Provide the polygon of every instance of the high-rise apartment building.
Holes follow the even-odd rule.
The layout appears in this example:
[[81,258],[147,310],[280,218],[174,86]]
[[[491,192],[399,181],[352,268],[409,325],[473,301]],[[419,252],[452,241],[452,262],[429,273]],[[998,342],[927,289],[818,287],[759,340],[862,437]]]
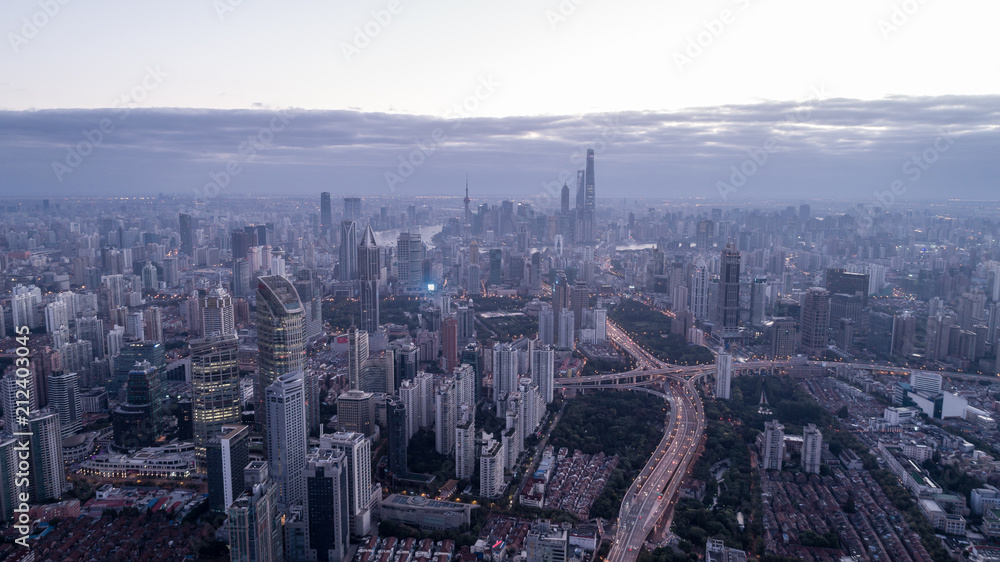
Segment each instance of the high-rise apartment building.
[[803,446],[801,455],[803,472],[810,473],[819,474],[822,463],[822,434],[817,428],[815,424],[810,423],[803,429]]
[[817,287],[812,287],[805,293],[802,309],[801,338],[801,346],[804,353],[814,356],[821,356],[826,351],[829,331],[830,294],[827,290]]
[[731,399],[732,369],[732,356],[727,353],[719,353],[716,358],[716,377],[715,396],[719,399]]
[[765,430],[763,442],[763,466],[765,470],[781,470],[784,456],[784,426],[777,420],[773,420],[765,423]]
[[48,375],[48,404],[58,415],[60,424],[61,438],[69,437],[82,430],[82,407],[81,403],[79,377],[75,371],[68,373],[55,373]]

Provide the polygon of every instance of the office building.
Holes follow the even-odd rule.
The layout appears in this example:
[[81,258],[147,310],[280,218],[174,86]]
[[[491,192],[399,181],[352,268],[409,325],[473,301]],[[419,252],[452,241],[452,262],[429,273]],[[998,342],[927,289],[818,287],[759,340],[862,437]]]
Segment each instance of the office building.
[[192,256],[194,247],[194,234],[191,214],[181,213],[178,218],[179,222],[180,244],[180,252],[188,256]]
[[537,520],[532,526],[525,538],[526,562],[565,562],[570,559],[569,530],[560,525],[551,525],[548,519]]
[[283,516],[276,506],[276,485],[269,476],[268,463],[263,461],[251,461],[244,470],[244,491],[228,508],[228,523],[230,534],[230,557],[233,562],[279,562],[283,561],[282,520]]
[[458,330],[458,318],[454,315],[450,315],[442,319],[441,324],[443,363],[443,370],[448,374],[459,365]]
[[344,219],[355,221],[361,218],[361,199],[358,197],[344,197]]
[[423,290],[422,263],[424,256],[424,250],[420,233],[401,233],[397,239],[397,251],[396,255],[397,263],[397,277],[399,285],[402,291],[417,292]]
[[308,455],[303,473],[305,489],[305,516],[307,541],[305,552],[307,560],[321,562],[344,562],[349,543],[348,471],[343,453],[336,450],[322,450]]
[[158,435],[161,428],[162,405],[163,395],[161,391],[161,371],[148,362],[144,361],[136,364],[129,373],[127,388],[126,401],[128,405],[138,408],[144,413],[145,419],[151,431],[150,437],[154,438]]
[[571,309],[563,309],[558,316],[558,339],[556,347],[562,349],[567,349],[571,350],[575,349],[575,333],[574,329],[575,323],[575,315]]
[[555,342],[554,338],[555,330],[555,320],[552,305],[546,302],[539,303],[538,322],[538,337],[543,345],[553,345]]
[[232,298],[224,288],[216,287],[210,291],[202,300],[201,304],[202,324],[202,333],[206,336],[235,334],[236,331]]
[[719,293],[717,318],[718,326],[724,338],[738,335],[740,318],[740,277],[741,255],[734,243],[729,242],[722,253],[719,284],[718,289]]
[[368,437],[374,435],[377,430],[377,421],[374,394],[357,390],[351,390],[337,397],[337,412],[338,432],[352,432],[361,433]]
[[826,272],[826,288],[830,294],[843,294],[860,297],[861,301],[862,307],[868,306],[869,288],[869,274],[848,272],[843,268],[829,268]]
[[234,424],[220,427],[219,432],[213,435],[205,442],[209,506],[210,510],[217,513],[226,513],[229,507],[244,492],[244,470],[249,463],[249,426]]
[[709,279],[709,270],[706,261],[700,255],[695,263],[691,283],[690,299],[691,303],[691,310],[697,320],[706,321],[709,319],[708,293]]
[[927,371],[917,371],[915,370],[911,372],[909,383],[913,390],[917,392],[926,392],[936,394],[941,392],[943,380],[941,374]]
[[[255,418],[255,424],[261,428],[266,427],[267,423],[266,417],[268,412],[264,405],[265,390],[280,376],[289,373],[302,371],[305,367],[306,323],[304,308],[292,283],[283,276],[266,276],[258,279],[256,295],[257,308],[258,362],[254,389],[255,401],[255,413],[262,414],[259,419]],[[277,476],[271,475],[277,481]]]
[[358,244],[357,223],[352,220],[346,220],[341,223],[338,271],[338,279],[343,282],[358,280]]
[[242,401],[238,356],[239,350],[239,340],[235,333],[224,335],[216,335],[190,341],[192,400],[192,418],[197,470],[203,474],[207,467],[205,448],[209,439],[219,434],[223,427],[237,424],[241,421]]
[[803,429],[803,445],[801,457],[802,461],[802,468],[804,472],[809,473],[819,474],[822,461],[822,433],[816,428],[815,424],[810,423]]
[[380,306],[379,283],[381,271],[380,251],[375,241],[374,232],[368,224],[357,251],[357,256],[360,285],[360,326],[361,330],[371,333],[377,332],[380,324]]
[[307,450],[306,409],[305,399],[304,376],[301,371],[280,375],[266,390],[265,400],[267,425],[266,447],[270,473],[277,486],[277,502],[280,510],[285,511],[291,506],[301,504],[304,500],[303,472]]
[[320,211],[320,227],[321,235],[329,237],[333,221],[330,192],[321,192]]
[[336,450],[344,455],[347,472],[347,508],[350,519],[349,525],[351,534],[358,536],[368,535],[371,529],[372,507],[371,503],[372,487],[371,442],[362,433],[352,432],[338,432],[331,434],[324,434],[320,439],[320,450]]

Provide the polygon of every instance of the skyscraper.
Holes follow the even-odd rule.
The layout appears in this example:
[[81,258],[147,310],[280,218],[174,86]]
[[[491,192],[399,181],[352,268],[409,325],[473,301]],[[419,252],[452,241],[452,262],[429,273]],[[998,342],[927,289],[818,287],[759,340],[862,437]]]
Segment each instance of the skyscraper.
[[191,256],[193,255],[194,241],[192,219],[191,214],[181,213],[178,218],[179,222],[179,230],[181,243],[180,248],[181,253]]
[[58,414],[61,432],[61,438],[69,437],[79,432],[82,428],[82,410],[79,385],[79,377],[76,372],[69,373],[53,373],[48,376],[48,399],[49,405]]
[[276,485],[269,476],[268,463],[261,461],[251,461],[244,470],[244,491],[228,509],[229,519],[231,561],[236,562],[280,562],[283,558],[282,553],[281,522],[282,514],[278,511],[276,501]]
[[830,294],[827,290],[817,287],[813,287],[805,294],[802,308],[801,339],[801,346],[804,353],[816,356],[822,355],[827,349],[830,307]]
[[476,433],[475,417],[472,411],[465,409],[455,429],[455,478],[459,480],[470,480],[474,473]]
[[331,198],[329,192],[321,192],[320,211],[320,223],[321,235],[329,237],[333,222],[332,215]]
[[370,532],[371,522],[372,469],[371,464],[371,443],[363,433],[353,432],[338,432],[331,434],[323,434],[320,439],[320,450],[332,449],[344,454],[348,477],[347,490],[351,533],[358,536],[364,536]]
[[704,259],[700,255],[696,261],[692,276],[692,281],[690,294],[691,310],[695,317],[699,320],[704,321],[708,320],[709,314],[708,297],[709,275],[708,266]]
[[551,346],[543,344],[533,350],[533,355],[531,365],[531,375],[532,381],[538,388],[546,404],[551,403],[554,397],[554,361],[555,355]]
[[408,473],[407,458],[408,437],[407,432],[407,414],[405,406],[398,396],[389,396],[386,403],[388,427],[389,465],[389,470],[392,475],[397,478],[405,477]]
[[583,215],[583,241],[588,243],[596,241],[595,230],[595,187],[594,164],[595,155],[593,149],[587,149],[586,158],[586,170]]
[[348,366],[348,379],[350,390],[358,390],[362,389],[361,373],[362,365],[369,357],[369,343],[368,332],[364,331],[352,326],[348,331],[348,357],[349,361]]
[[229,507],[245,490],[244,470],[249,463],[249,426],[235,424],[220,427],[218,432],[206,441],[209,506],[212,511],[218,513],[226,513]]
[[737,335],[739,330],[740,297],[739,299],[741,255],[735,244],[730,241],[722,252],[719,286],[718,313],[718,318],[723,337],[729,337]]
[[235,333],[224,335],[220,334],[190,341],[191,376],[192,392],[192,416],[197,470],[203,474],[206,469],[206,445],[209,439],[219,434],[224,426],[240,423],[242,406],[238,357],[239,340]]
[[66,485],[65,468],[62,453],[62,439],[58,413],[47,413],[43,411],[33,414],[28,420],[30,456],[30,502],[36,503],[60,499]]
[[345,220],[355,221],[361,218],[361,199],[358,197],[344,197],[344,216]]
[[731,395],[732,371],[732,356],[726,353],[718,353],[716,360],[716,379],[715,396],[719,399],[730,399]]
[[261,419],[255,419],[255,423],[261,428],[266,427],[267,410],[264,406],[265,390],[279,377],[284,374],[303,370],[305,365],[305,349],[306,341],[304,308],[293,285],[286,278],[279,276],[267,276],[258,279],[257,293],[258,371],[254,386],[255,403],[255,413],[262,414]]
[[470,206],[471,200],[469,196],[468,178],[467,176],[466,181],[465,196],[463,201],[464,203],[464,221],[463,225],[471,226],[471,215]]
[[401,233],[397,239],[397,276],[400,288],[404,291],[414,292],[422,290],[422,272],[423,246],[420,233]]
[[348,496],[348,473],[343,453],[336,450],[321,450],[307,457],[303,473],[305,492],[305,517],[308,534],[306,549],[306,559],[321,562],[344,562],[350,534],[349,527]]
[[358,280],[358,245],[357,224],[352,220],[346,220],[341,223],[339,255],[339,267],[338,272],[340,281],[344,282]]
[[236,333],[232,298],[226,290],[221,287],[214,287],[203,299],[201,305],[203,334],[207,336],[216,335],[228,335]]
[[338,431],[354,432],[361,433],[369,437],[373,435],[377,426],[374,398],[372,393],[355,390],[351,390],[338,396],[336,403],[338,415]]
[[458,320],[455,315],[450,315],[441,321],[442,347],[444,363],[444,372],[449,373],[457,367],[459,361],[458,332]]
[[148,362],[144,361],[134,365],[128,376],[127,393],[127,404],[136,407],[141,408],[147,419],[154,439],[158,434],[161,427],[162,403],[163,397],[160,389],[161,385],[161,371]]
[[306,412],[304,374],[300,371],[281,375],[267,387],[265,400],[267,411],[267,456],[269,463],[269,470],[277,486],[277,502],[280,510],[285,511],[291,506],[301,504],[305,498],[303,479],[303,472],[307,450]]
[[376,243],[373,230],[369,224],[366,229],[359,246],[357,259],[359,272],[360,285],[361,329],[369,333],[377,332],[380,322],[380,306],[379,283],[381,267],[379,249]]
[[502,400],[506,394],[514,391],[516,386],[518,367],[518,360],[517,351],[508,343],[498,343],[494,343],[493,352],[493,400],[498,401]]
[[766,278],[754,278],[751,284],[750,301],[750,323],[754,326],[759,326],[763,324],[765,306],[764,305],[764,295]]
[[435,450],[441,455],[451,455],[454,448],[455,431],[458,409],[458,398],[454,379],[448,379],[444,380],[435,393],[434,409],[435,413]]

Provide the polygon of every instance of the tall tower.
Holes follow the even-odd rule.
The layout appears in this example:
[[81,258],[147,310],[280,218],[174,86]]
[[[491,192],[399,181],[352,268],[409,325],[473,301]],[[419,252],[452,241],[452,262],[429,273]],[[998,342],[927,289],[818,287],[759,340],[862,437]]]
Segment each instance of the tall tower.
[[723,337],[736,335],[739,331],[739,323],[740,301],[739,295],[740,275],[740,253],[733,242],[729,242],[722,252],[719,286],[718,313],[717,317],[721,325]]
[[192,412],[196,465],[198,472],[203,473],[207,468],[206,446],[210,438],[217,436],[224,426],[239,424],[242,410],[238,356],[239,339],[234,333],[222,335],[216,335],[190,341],[191,376],[192,390]]
[[347,489],[348,471],[343,453],[333,450],[326,450],[310,454],[307,459],[303,477],[306,496],[305,511],[306,527],[308,534],[306,549],[306,559],[329,562],[344,561],[350,537]]
[[261,428],[266,427],[267,410],[264,403],[265,390],[279,377],[287,373],[304,370],[305,364],[306,326],[305,312],[295,288],[284,276],[266,276],[258,279],[257,293],[258,369],[254,387],[255,411],[260,418],[255,417],[255,423]]
[[568,186],[565,182],[561,190],[561,205],[560,209],[562,215],[567,215],[570,211],[570,191]]
[[52,499],[57,500],[61,498],[66,485],[65,466],[63,461],[59,420],[59,415],[55,413],[47,413],[43,410],[32,415],[27,421],[29,437],[25,440],[29,441],[31,470],[29,471],[31,480],[31,502],[36,503]]
[[468,177],[467,175],[466,182],[464,202],[464,225],[471,225],[471,215],[470,206],[471,200],[469,196]]
[[349,281],[358,279],[358,255],[357,224],[352,220],[346,220],[341,223],[341,243],[339,253],[339,277],[340,281]]
[[329,192],[321,192],[320,211],[320,222],[321,234],[325,236],[329,236],[332,225],[332,215],[331,198]]
[[363,433],[353,432],[338,432],[331,434],[325,434],[320,437],[320,450],[336,450],[344,454],[348,477],[348,510],[350,518],[349,524],[352,534],[362,536],[370,533],[371,521],[371,498],[372,486],[371,443]]
[[594,149],[588,149],[586,159],[586,170],[584,196],[583,217],[583,228],[584,242],[590,243],[596,241],[595,230],[595,202]]
[[358,249],[357,256],[360,284],[361,329],[369,333],[375,333],[378,329],[380,321],[380,313],[379,282],[381,268],[379,248],[376,243],[373,230],[369,224],[366,229]]
[[266,390],[265,400],[267,411],[267,455],[270,466],[269,471],[277,485],[277,503],[280,510],[285,511],[290,507],[302,503],[305,498],[303,479],[307,449],[306,407],[305,398],[304,374],[300,371],[280,375]]
[[192,218],[190,214],[182,213],[178,216],[179,222],[179,229],[181,242],[180,249],[181,252],[189,256],[193,255],[193,231]]

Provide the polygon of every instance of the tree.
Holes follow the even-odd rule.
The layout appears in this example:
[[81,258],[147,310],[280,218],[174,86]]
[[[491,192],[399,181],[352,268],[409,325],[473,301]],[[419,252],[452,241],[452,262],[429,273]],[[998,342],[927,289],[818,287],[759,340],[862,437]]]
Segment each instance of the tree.
[[838,418],[842,419],[846,419],[849,418],[849,412],[846,404],[839,409],[837,414]]

